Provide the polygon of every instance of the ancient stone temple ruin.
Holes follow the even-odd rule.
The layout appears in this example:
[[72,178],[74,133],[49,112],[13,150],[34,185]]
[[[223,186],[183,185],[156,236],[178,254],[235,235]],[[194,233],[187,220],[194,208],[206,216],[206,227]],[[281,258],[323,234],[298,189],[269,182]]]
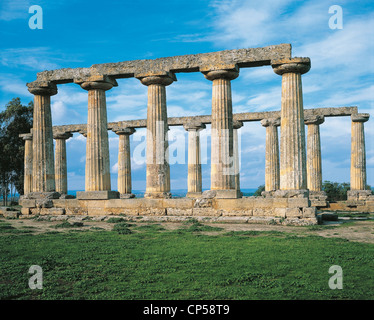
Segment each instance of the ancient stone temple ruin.
[[[370,191],[365,190],[366,176],[364,124],[369,118],[368,114],[358,113],[357,107],[303,109],[302,77],[311,67],[310,58],[296,58],[291,56],[291,45],[283,44],[266,47],[223,51],[146,60],[127,61],[94,65],[89,68],[63,69],[39,72],[35,81],[27,84],[30,93],[34,94],[34,122],[31,132],[20,135],[25,141],[25,168],[24,195],[20,201],[22,214],[99,215],[121,214],[125,216],[157,216],[172,221],[188,217],[196,217],[219,221],[232,220],[245,222],[274,221],[279,223],[302,224],[316,224],[316,208],[329,206],[322,188],[321,152],[319,126],[323,124],[325,117],[350,116],[352,121],[351,162],[351,189],[348,195],[351,205],[360,208],[372,208],[374,199]],[[265,112],[232,113],[231,81],[238,77],[240,68],[271,66],[276,74],[282,77],[280,111]],[[240,173],[238,169],[238,152],[237,131],[247,121],[261,121],[266,137],[265,190],[261,197],[243,197],[240,191]],[[200,72],[212,85],[212,115],[167,118],[166,87],[176,81],[176,74],[183,72]],[[139,79],[140,84],[148,87],[147,119],[107,123],[106,91],[118,85],[116,79],[131,78]],[[57,94],[57,86],[73,82],[88,92],[88,118],[86,124],[76,125],[52,126],[50,97]],[[168,158],[167,132],[170,126],[183,126],[188,132],[188,192],[186,198],[173,198],[170,192],[170,168]],[[85,191],[77,193],[76,198],[67,195],[66,142],[76,131],[86,137]],[[144,198],[135,198],[132,193],[131,178],[130,135],[138,128],[147,128],[146,177],[146,187]],[[202,192],[202,175],[200,159],[200,133],[207,124],[211,124],[211,186],[209,192]],[[119,137],[118,172],[118,191],[111,190],[108,130],[115,132]],[[280,144],[278,147],[278,127],[280,127]],[[305,126],[308,126],[308,134],[305,138]]]

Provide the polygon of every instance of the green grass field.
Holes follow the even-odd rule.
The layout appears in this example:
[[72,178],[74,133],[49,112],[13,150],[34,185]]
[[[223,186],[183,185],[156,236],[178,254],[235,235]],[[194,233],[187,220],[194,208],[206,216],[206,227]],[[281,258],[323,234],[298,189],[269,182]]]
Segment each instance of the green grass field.
[[[188,223],[175,230],[166,230],[158,223],[128,223],[118,220],[110,221],[113,228],[112,232],[94,226],[86,231],[77,230],[83,225],[64,222],[56,226],[56,231],[36,234],[31,227],[15,228],[3,218],[0,222],[0,299],[172,299],[246,299],[374,299],[374,245],[310,235],[301,236],[297,234],[274,231],[236,231],[216,233],[222,229],[194,222]],[[343,271],[343,289],[330,290],[328,282],[331,275],[327,272],[332,265],[340,265]],[[43,271],[43,289],[29,289],[28,282],[31,276],[28,272],[31,265],[39,265]]]

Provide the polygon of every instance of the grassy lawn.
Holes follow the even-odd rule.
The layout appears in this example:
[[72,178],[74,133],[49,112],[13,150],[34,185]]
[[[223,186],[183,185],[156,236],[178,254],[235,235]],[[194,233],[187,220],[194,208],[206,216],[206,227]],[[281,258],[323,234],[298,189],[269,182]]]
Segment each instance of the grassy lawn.
[[[79,230],[82,224],[71,224],[64,222],[56,226],[56,231],[36,234],[31,227],[15,228],[3,218],[0,222],[0,299],[202,299],[374,299],[374,244],[352,242],[342,239],[272,231],[236,231],[216,233],[221,229],[194,222],[186,224],[175,230],[166,230],[160,224],[128,223],[121,221],[108,221],[113,227],[112,232],[94,226],[84,231]],[[327,272],[332,265],[340,265],[343,271],[343,290],[331,290],[327,284],[331,275]],[[28,272],[30,265],[39,265],[43,271],[43,289],[31,290],[27,284],[31,276]],[[83,224],[90,225],[90,221]]]

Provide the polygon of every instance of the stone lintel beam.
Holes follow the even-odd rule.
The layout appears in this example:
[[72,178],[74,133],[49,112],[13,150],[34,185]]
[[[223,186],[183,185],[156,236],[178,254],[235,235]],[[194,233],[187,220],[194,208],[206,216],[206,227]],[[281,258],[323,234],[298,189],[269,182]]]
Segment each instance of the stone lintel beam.
[[67,68],[41,72],[37,74],[37,81],[51,81],[55,83],[69,83],[74,82],[74,79],[85,78],[92,76],[98,76],[105,75],[110,76],[116,79],[121,78],[130,78],[136,75],[152,72],[172,72],[176,73],[181,72],[198,72],[202,69],[208,69],[214,66],[237,65],[241,68],[270,65],[272,61],[291,57],[291,44],[280,44],[264,47],[229,50],[207,53],[185,55],[153,59],[148,59],[128,61],[113,63],[95,64],[88,68]]
[[[356,105],[351,107],[334,107],[322,108],[304,109],[304,117],[307,119],[315,116],[330,117],[350,116],[358,113]],[[233,114],[233,121],[240,121],[245,122],[260,121],[264,119],[280,118],[280,111],[268,111],[264,112],[249,112]],[[168,117],[168,126],[181,126],[188,122],[195,121],[205,124],[211,124],[211,115],[200,115],[202,116],[184,117]],[[141,119],[137,120],[128,120],[116,122],[108,122],[108,129],[111,130],[116,126],[120,128],[124,127],[141,128],[146,128],[146,119]],[[79,132],[86,129],[86,124],[78,124],[76,125],[68,125],[54,126],[52,131]]]

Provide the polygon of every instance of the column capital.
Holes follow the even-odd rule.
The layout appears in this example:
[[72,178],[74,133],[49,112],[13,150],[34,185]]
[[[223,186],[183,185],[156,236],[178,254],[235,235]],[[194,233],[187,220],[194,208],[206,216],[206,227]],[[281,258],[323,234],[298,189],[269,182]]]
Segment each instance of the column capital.
[[158,84],[162,85],[167,86],[174,82],[178,80],[173,72],[168,72],[164,71],[166,72],[160,72],[154,73],[156,72],[142,73],[136,74],[135,77],[140,80],[143,85],[148,86],[154,84]]
[[310,58],[305,57],[305,58],[296,57],[294,58],[288,58],[270,61],[274,72],[279,75],[282,75],[286,73],[297,73],[302,74],[306,73],[310,70],[311,66]]
[[131,134],[135,133],[136,129],[132,127],[122,127],[124,128],[118,127],[113,127],[112,130],[114,132],[118,135],[133,135]]
[[367,113],[358,113],[356,114],[352,114],[351,117],[351,121],[354,122],[367,122],[369,119],[370,115]]
[[200,69],[200,70],[204,75],[205,78],[211,81],[218,79],[223,79],[232,80],[236,79],[239,75],[239,66],[235,65],[228,68],[223,67],[220,69],[212,68],[208,68]]
[[53,134],[53,138],[57,140],[57,139],[66,140],[72,137],[74,135],[70,132],[57,132]]
[[51,96],[56,95],[58,90],[56,84],[51,82],[45,81],[33,81],[35,82],[28,83],[26,84],[30,93],[34,95]]
[[318,125],[319,125],[325,122],[324,116],[320,115],[314,115],[316,116],[311,116],[307,118],[304,119],[304,123],[307,125],[313,125],[311,124]]
[[263,119],[260,121],[261,125],[265,127],[272,126],[280,126],[280,118],[271,118],[267,119]]
[[238,120],[233,120],[233,129],[238,129],[242,127],[243,126],[243,122]]
[[23,139],[24,140],[32,140],[33,138],[33,137],[32,133],[26,133],[24,134],[19,134],[19,137]]
[[78,132],[83,135],[83,136],[87,138],[87,130],[82,130],[84,129],[78,131]]
[[82,89],[89,91],[90,90],[100,89],[105,91],[110,89],[114,86],[118,86],[118,85],[117,81],[113,78],[103,75],[99,75],[101,76],[91,76],[84,78],[80,78],[74,79],[74,83],[78,84],[80,85]]
[[201,130],[206,128],[206,125],[204,123],[196,122],[188,122],[184,124],[183,125],[183,126],[186,131],[195,130]]

